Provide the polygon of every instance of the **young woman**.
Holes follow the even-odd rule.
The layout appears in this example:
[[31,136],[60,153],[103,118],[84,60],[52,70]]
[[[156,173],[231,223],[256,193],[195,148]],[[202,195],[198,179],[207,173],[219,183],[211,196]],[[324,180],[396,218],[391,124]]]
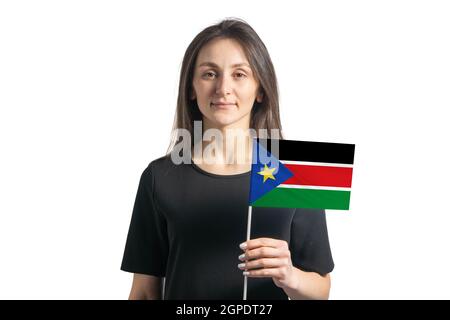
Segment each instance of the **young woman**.
[[[330,286],[330,273],[334,267],[328,239],[324,210],[272,208],[253,208],[251,240],[246,241],[247,216],[251,161],[251,148],[241,148],[251,140],[250,129],[281,130],[276,76],[268,51],[254,30],[242,20],[228,19],[207,28],[197,35],[187,49],[182,65],[174,129],[184,129],[176,131],[168,154],[151,162],[142,174],[138,188],[121,269],[135,274],[129,299],[243,299],[244,275],[248,276],[248,299],[328,299]],[[193,137],[188,144],[191,148],[180,151],[177,146],[187,135],[181,136],[182,131]],[[201,121],[203,139],[194,138],[194,121]],[[228,133],[233,130],[242,134],[238,146]],[[204,139],[208,131],[214,130],[221,139]],[[190,161],[178,164],[173,160],[181,155]]]

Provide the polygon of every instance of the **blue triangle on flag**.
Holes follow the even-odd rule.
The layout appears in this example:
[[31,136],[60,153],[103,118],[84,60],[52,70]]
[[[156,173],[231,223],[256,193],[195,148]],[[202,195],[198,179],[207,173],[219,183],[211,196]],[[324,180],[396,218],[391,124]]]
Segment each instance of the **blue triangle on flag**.
[[[250,205],[258,199],[278,186],[293,176],[293,173],[288,169],[275,157],[260,144],[257,139],[253,139],[252,169],[251,172],[250,193],[249,202]],[[273,176],[275,180],[269,178],[264,181],[264,176],[258,173],[265,169],[265,164],[270,169],[275,169],[273,172]]]

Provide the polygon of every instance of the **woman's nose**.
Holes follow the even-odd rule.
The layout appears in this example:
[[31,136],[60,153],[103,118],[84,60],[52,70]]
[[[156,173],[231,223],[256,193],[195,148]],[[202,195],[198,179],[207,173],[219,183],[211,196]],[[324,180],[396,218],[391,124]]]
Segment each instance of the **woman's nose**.
[[230,78],[225,76],[221,76],[220,78],[219,76],[216,86],[216,94],[227,95],[231,93],[232,89],[232,83]]

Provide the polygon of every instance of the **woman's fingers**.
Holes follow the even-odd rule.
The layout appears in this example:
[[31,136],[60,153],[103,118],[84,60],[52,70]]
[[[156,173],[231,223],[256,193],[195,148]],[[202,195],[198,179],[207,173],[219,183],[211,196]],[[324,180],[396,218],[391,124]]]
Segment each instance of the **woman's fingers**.
[[263,258],[261,259],[253,260],[241,263],[237,266],[242,270],[248,270],[266,268],[274,268],[281,267],[287,264],[287,263],[286,259],[274,258]]
[[287,241],[270,238],[257,238],[245,242],[240,245],[240,248],[245,251],[239,258],[242,262],[237,265],[239,269],[244,270],[243,275],[250,277],[262,278],[267,277],[271,277],[276,281],[287,278],[292,271],[291,255]]
[[269,238],[259,238],[255,239],[249,240],[248,241],[241,243],[240,248],[243,250],[249,250],[261,247],[283,248],[288,248],[288,244],[286,241],[277,239]]
[[240,261],[259,259],[260,258],[277,258],[279,255],[279,250],[274,248],[268,247],[262,247],[255,249],[246,251],[246,252],[239,256]]
[[285,258],[290,257],[290,252],[287,247],[286,249],[283,248],[263,247],[259,247],[251,250],[247,250],[247,251],[238,257],[242,261],[249,260],[253,260],[263,258]]
[[243,275],[250,277],[258,278],[262,278],[271,277],[276,279],[281,278],[281,272],[280,268],[264,268],[266,269],[251,270],[245,271],[244,270]]
[[240,245],[240,248],[246,252],[239,257],[240,261],[262,258],[273,258],[286,256],[289,251],[288,245],[287,241],[270,238],[259,238],[255,239],[249,240]]

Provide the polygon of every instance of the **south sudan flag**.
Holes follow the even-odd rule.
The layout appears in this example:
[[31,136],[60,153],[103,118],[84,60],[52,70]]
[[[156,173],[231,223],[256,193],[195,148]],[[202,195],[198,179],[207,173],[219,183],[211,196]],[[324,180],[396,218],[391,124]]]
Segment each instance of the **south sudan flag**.
[[350,144],[283,140],[255,139],[253,141],[253,156],[249,202],[249,206],[258,207],[309,208],[349,210],[355,144]]

